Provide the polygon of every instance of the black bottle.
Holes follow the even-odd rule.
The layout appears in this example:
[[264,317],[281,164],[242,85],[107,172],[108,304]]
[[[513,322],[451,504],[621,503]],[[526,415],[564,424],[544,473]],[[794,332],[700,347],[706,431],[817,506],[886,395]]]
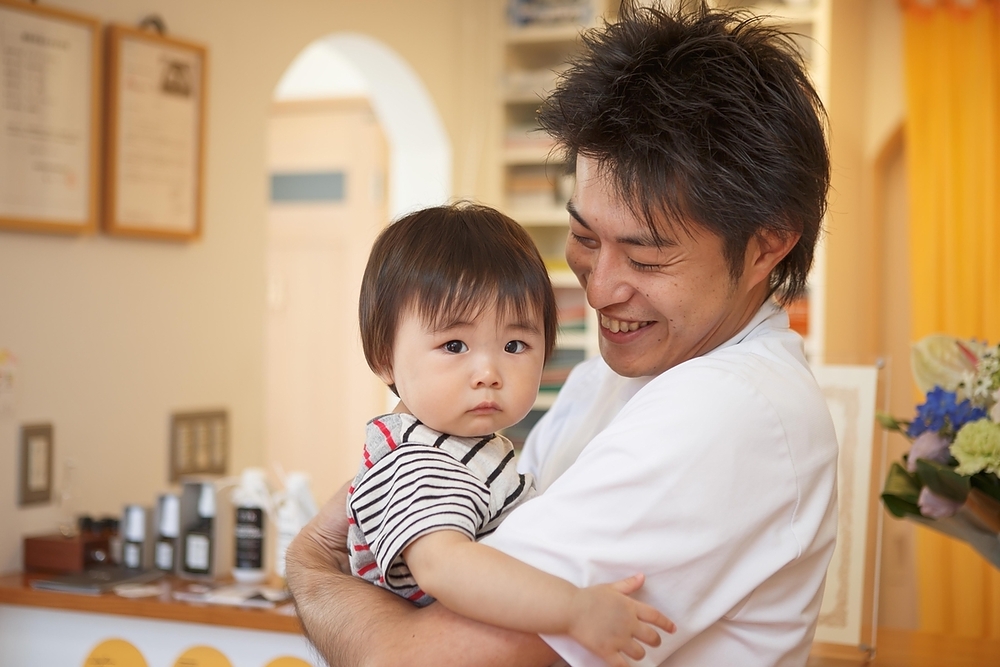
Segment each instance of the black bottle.
[[215,499],[214,488],[210,483],[202,484],[198,505],[198,520],[193,526],[189,528],[185,536],[184,557],[182,568],[185,573],[206,575],[212,573],[212,562],[214,547],[214,532],[213,525],[215,513]]

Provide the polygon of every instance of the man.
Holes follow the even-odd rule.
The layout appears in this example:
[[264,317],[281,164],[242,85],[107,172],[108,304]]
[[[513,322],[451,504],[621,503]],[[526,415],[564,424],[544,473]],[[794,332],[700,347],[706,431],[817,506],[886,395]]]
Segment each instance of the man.
[[[787,316],[771,299],[788,300],[802,292],[825,208],[829,165],[818,100],[788,40],[757,22],[703,9],[675,14],[628,5],[616,23],[585,37],[585,50],[540,112],[540,121],[566,151],[576,173],[566,256],[599,316],[601,358],[577,366],[553,406],[529,437],[519,466],[537,479],[541,494],[514,512],[485,543],[580,586],[612,581],[641,572],[647,583],[635,596],[674,619],[679,629],[648,649],[642,665],[766,666],[806,663],[835,534],[836,439],[826,405],[803,357],[801,339],[787,328]],[[574,666],[600,663],[569,638],[529,636],[477,624],[434,604],[420,611],[343,574],[345,524],[338,495],[288,551],[288,579],[306,631],[332,665],[549,665],[561,658]]]

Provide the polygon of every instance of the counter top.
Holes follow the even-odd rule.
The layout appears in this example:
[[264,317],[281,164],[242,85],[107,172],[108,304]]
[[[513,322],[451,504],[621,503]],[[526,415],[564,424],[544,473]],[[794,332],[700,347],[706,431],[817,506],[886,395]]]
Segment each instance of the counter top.
[[245,608],[212,604],[199,604],[175,600],[172,596],[173,591],[187,589],[193,582],[168,575],[157,582],[165,584],[161,593],[155,597],[137,598],[124,598],[110,591],[96,596],[34,589],[29,582],[35,579],[52,578],[51,575],[24,573],[0,575],[0,604],[89,612],[134,617],[301,634],[301,627],[290,601],[272,609]]

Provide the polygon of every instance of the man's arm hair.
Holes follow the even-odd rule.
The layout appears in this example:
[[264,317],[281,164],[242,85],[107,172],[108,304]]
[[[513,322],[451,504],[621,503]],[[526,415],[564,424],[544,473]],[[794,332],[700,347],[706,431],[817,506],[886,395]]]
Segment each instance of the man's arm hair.
[[402,598],[351,575],[346,549],[345,485],[292,542],[286,554],[286,576],[304,632],[331,667],[393,667],[403,664],[413,667],[467,667],[471,665],[487,667],[504,667],[514,664],[526,667],[544,667],[557,661],[558,657],[538,636],[510,631],[476,622],[451,612],[438,603],[419,609]]

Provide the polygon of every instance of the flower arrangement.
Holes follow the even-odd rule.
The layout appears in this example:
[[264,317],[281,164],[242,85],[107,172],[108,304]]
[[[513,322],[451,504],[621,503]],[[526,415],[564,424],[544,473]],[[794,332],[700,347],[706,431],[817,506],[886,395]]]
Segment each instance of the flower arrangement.
[[877,418],[883,427],[901,433],[912,442],[902,462],[892,463],[882,495],[886,508],[895,516],[914,520],[968,542],[1000,569],[1000,401],[1000,347],[938,334],[924,338],[913,347],[911,361],[914,377],[925,398],[911,421],[902,420],[880,413]]

